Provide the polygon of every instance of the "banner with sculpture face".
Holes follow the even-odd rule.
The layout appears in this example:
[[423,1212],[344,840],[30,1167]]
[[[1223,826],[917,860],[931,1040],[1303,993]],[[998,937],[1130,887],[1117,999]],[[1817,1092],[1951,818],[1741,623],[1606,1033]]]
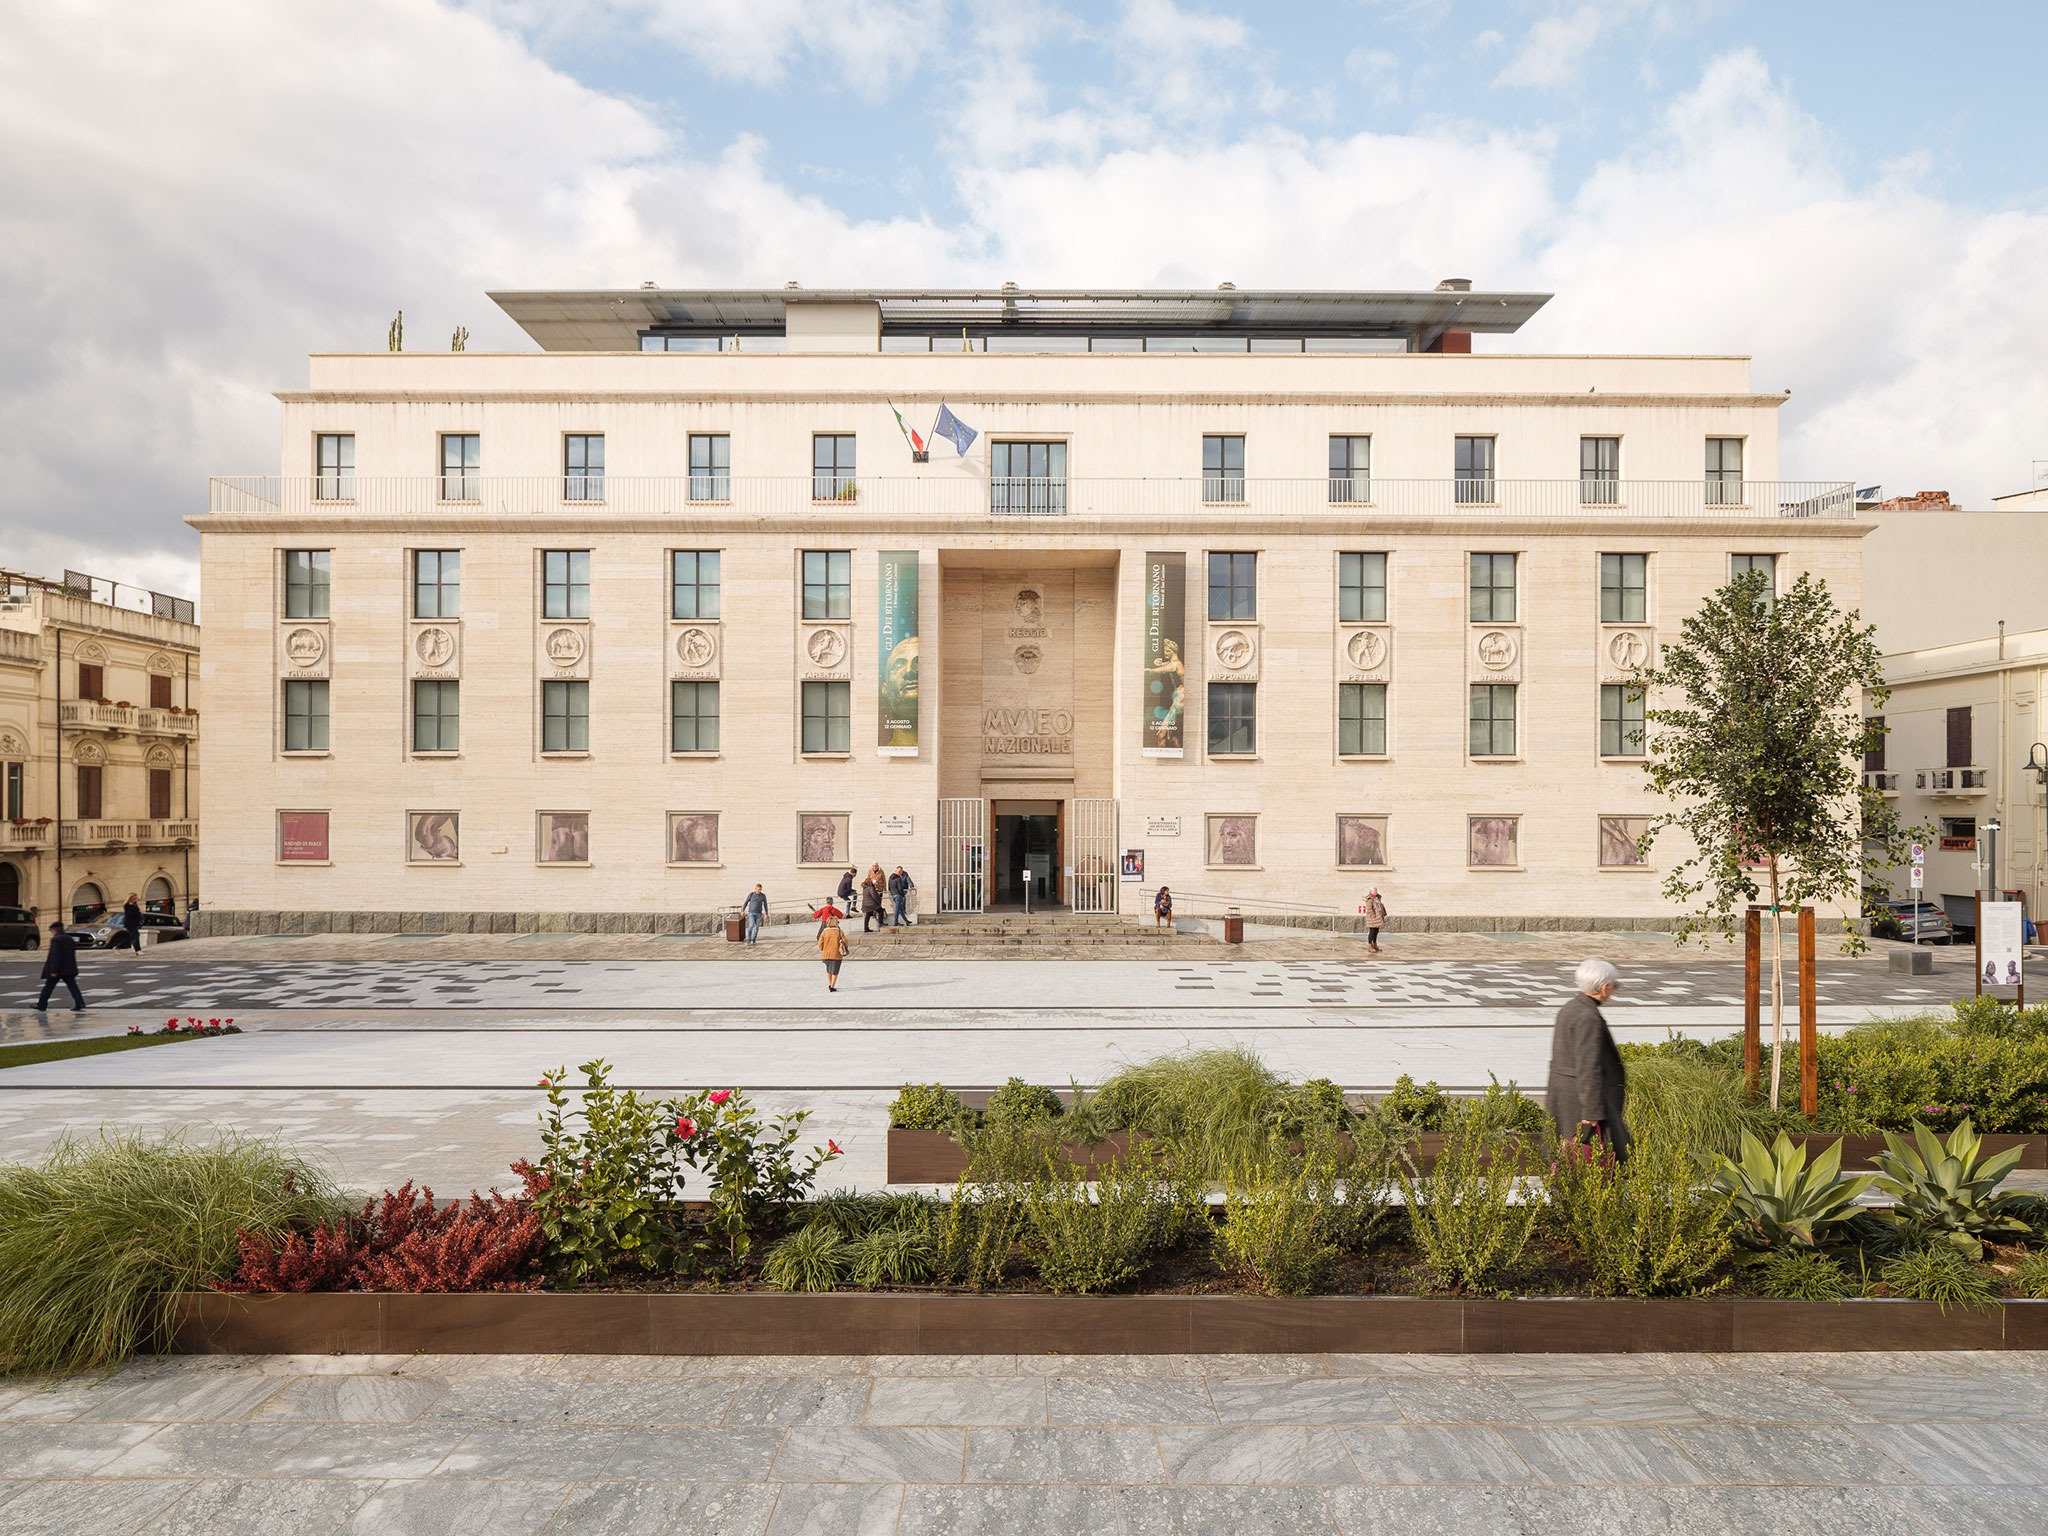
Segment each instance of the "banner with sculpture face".
[[880,578],[878,616],[878,756],[915,756],[919,748],[919,700],[918,553],[914,551],[883,551],[880,555]]
[[1144,610],[1142,618],[1143,666],[1140,677],[1143,756],[1178,757],[1183,755],[1187,677],[1184,657],[1185,591],[1185,555],[1175,552],[1146,554],[1144,572]]

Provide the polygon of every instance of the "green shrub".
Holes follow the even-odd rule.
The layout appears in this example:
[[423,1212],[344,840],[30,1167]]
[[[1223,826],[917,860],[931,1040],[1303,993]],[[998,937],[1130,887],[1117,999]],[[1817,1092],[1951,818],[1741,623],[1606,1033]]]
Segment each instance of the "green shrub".
[[849,1246],[848,1259],[849,1271],[854,1282],[868,1289],[881,1285],[916,1285],[932,1279],[936,1261],[932,1240],[921,1226],[885,1225],[870,1231]]
[[1247,1047],[1208,1047],[1164,1056],[1127,1067],[1104,1082],[1091,1099],[1090,1113],[1102,1127],[1144,1132],[1169,1142],[1175,1158],[1192,1170],[1213,1177],[1259,1151],[1289,1105],[1289,1087]]
[[1735,1240],[1748,1248],[1764,1251],[1817,1246],[1828,1232],[1858,1215],[1857,1199],[1875,1182],[1874,1176],[1843,1177],[1840,1172],[1841,1148],[1837,1141],[1809,1159],[1808,1149],[1781,1132],[1768,1149],[1747,1129],[1742,1134],[1739,1161],[1720,1153],[1702,1160],[1712,1173],[1712,1187],[1728,1199]]
[[1969,1120],[1965,1119],[1944,1141],[1916,1122],[1910,1139],[1887,1131],[1887,1150],[1872,1159],[1880,1171],[1876,1186],[1895,1197],[1894,1218],[1946,1241],[1973,1260],[1981,1260],[1985,1236],[2008,1238],[2030,1235],[2029,1224],[2016,1213],[2014,1195],[1997,1193],[1997,1188],[2023,1156],[2019,1147],[1987,1157]]
[[1337,1132],[1355,1124],[1359,1118],[1350,1107],[1340,1086],[1328,1078],[1313,1078],[1284,1091],[1278,1117],[1278,1129],[1287,1136],[1296,1137],[1313,1132]]
[[1944,1314],[1951,1305],[1987,1311],[1996,1299],[1988,1273],[1959,1249],[1943,1242],[1912,1249],[1885,1263],[1881,1271],[1882,1278],[1895,1294],[1903,1298],[1938,1302]]
[[1692,1152],[1734,1154],[1750,1117],[1741,1076],[1710,1063],[1703,1055],[1666,1054],[1638,1060],[1627,1068],[1625,1120],[1633,1137],[1642,1142],[1671,1141]]
[[0,1166],[0,1374],[64,1372],[118,1364],[144,1342],[166,1344],[170,1319],[153,1304],[157,1293],[200,1289],[230,1279],[239,1264],[238,1230],[271,1237],[341,1219],[345,1208],[324,1173],[273,1143],[228,1135],[200,1144],[180,1137],[105,1131],[93,1141],[60,1140],[38,1163]]
[[1288,1157],[1276,1150],[1238,1167],[1225,1184],[1225,1220],[1217,1240],[1231,1267],[1268,1295],[1299,1295],[1313,1293],[1337,1250],[1326,1235],[1324,1195],[1309,1159]]
[[1699,1294],[1724,1282],[1713,1279],[1732,1247],[1727,1195],[1698,1187],[1693,1157],[1678,1139],[1666,1138],[1640,1141],[1627,1161],[1617,1161],[1605,1147],[1552,1143],[1555,1157],[1548,1186],[1551,1213],[1558,1231],[1589,1267],[1596,1292],[1640,1297]]
[[799,1159],[794,1149],[810,1110],[784,1112],[765,1122],[743,1089],[707,1090],[670,1104],[679,1116],[674,1132],[681,1157],[709,1182],[704,1195],[711,1209],[705,1225],[725,1243],[730,1263],[743,1265],[751,1252],[754,1231],[774,1228],[787,1208],[808,1199],[821,1168],[842,1153],[833,1140]]
[[1422,1174],[1407,1160],[1399,1181],[1416,1243],[1427,1271],[1442,1285],[1452,1289],[1485,1290],[1522,1257],[1541,1207],[1534,1201],[1516,1202],[1521,1165],[1514,1156],[1491,1157],[1492,1140],[1460,1130],[1447,1133],[1442,1150],[1429,1174]]
[[850,1247],[830,1225],[815,1222],[786,1237],[769,1249],[762,1266],[762,1277],[769,1284],[794,1293],[831,1291],[846,1281],[851,1265]]
[[984,1114],[984,1124],[993,1129],[1006,1130],[1047,1126],[1063,1114],[1064,1106],[1056,1092],[1048,1087],[1026,1083],[1022,1078],[1013,1076],[991,1093]]
[[1856,1284],[1835,1259],[1814,1249],[1779,1249],[1768,1254],[1758,1267],[1759,1283],[1765,1294],[1776,1299],[1811,1301],[1838,1301],[1851,1298],[1859,1292]]
[[2048,1033],[2011,1019],[1995,1028],[1981,1006],[1961,1013],[1921,1014],[1866,1023],[1839,1035],[1822,1035],[1819,1050],[1819,1124],[1829,1130],[1862,1131],[1905,1128],[1916,1120],[1943,1131],[1969,1119],[1983,1133],[2036,1133],[2048,1131]]
[[2048,1299],[2048,1249],[2036,1248],[2025,1255],[2007,1278],[2007,1283],[2016,1295],[2032,1299]]
[[1024,1191],[1032,1247],[1042,1279],[1053,1292],[1097,1293],[1124,1285],[1141,1273],[1153,1254],[1178,1235],[1181,1211],[1160,1180],[1155,1156],[1136,1152],[1105,1166],[1085,1171],[1061,1159],[1050,1159]]
[[1452,1112],[1454,1100],[1433,1081],[1418,1089],[1410,1075],[1405,1073],[1398,1077],[1391,1091],[1378,1102],[1375,1113],[1383,1123],[1403,1134],[1409,1136],[1444,1130]]
[[1347,1133],[1311,1132],[1301,1142],[1301,1156],[1310,1174],[1309,1193],[1317,1204],[1318,1239],[1342,1251],[1363,1252],[1387,1216],[1397,1154],[1393,1141],[1376,1122],[1364,1121]]
[[950,1200],[934,1207],[923,1226],[931,1249],[933,1277],[982,1290],[1000,1283],[1029,1224],[1020,1184],[1008,1180],[976,1184],[963,1175]]
[[935,1131],[951,1129],[966,1115],[962,1100],[941,1084],[911,1084],[905,1083],[891,1104],[889,1124],[892,1128]]
[[1545,1108],[1522,1094],[1515,1082],[1501,1083],[1489,1072],[1489,1086],[1478,1096],[1454,1101],[1443,1123],[1454,1123],[1467,1134],[1486,1136],[1508,1135],[1541,1136],[1551,1129],[1551,1120]]

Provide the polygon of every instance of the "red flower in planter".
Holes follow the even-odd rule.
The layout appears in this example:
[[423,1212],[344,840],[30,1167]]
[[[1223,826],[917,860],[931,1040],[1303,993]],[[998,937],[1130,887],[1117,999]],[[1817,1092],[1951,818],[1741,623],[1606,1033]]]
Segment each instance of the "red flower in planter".
[[844,1155],[843,1151],[835,1141],[829,1138],[827,1145],[829,1155],[834,1156]]
[[178,1022],[177,1018],[174,1016],[166,1021],[166,1026],[174,1028]]
[[711,1092],[708,1096],[709,1102],[715,1106],[723,1105],[731,1097],[731,1090],[718,1090]]
[[675,1134],[679,1140],[689,1140],[696,1134],[696,1123],[687,1117],[680,1117],[676,1123]]
[[213,1017],[208,1019],[209,1027],[220,1027],[222,1020],[217,1017]]

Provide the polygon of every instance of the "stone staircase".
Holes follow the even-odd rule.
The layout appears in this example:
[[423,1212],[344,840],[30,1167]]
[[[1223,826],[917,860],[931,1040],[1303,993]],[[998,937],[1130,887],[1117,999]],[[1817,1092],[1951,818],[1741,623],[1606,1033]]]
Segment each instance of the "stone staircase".
[[862,935],[857,920],[846,920],[850,936],[871,945],[880,943],[907,948],[956,947],[965,949],[1050,948],[1157,950],[1182,942],[1207,942],[1199,936],[1177,935],[1170,929],[1156,928],[1150,916],[1090,915],[1043,911],[1030,914],[1001,912],[942,916],[923,915],[915,925]]

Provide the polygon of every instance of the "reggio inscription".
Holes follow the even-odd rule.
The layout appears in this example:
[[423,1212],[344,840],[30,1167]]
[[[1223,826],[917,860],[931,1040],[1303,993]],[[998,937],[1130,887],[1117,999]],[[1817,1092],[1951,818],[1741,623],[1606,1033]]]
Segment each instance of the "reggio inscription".
[[990,707],[983,710],[984,754],[991,756],[1069,755],[1072,750],[1073,715],[1070,710],[1062,708],[1010,708]]

